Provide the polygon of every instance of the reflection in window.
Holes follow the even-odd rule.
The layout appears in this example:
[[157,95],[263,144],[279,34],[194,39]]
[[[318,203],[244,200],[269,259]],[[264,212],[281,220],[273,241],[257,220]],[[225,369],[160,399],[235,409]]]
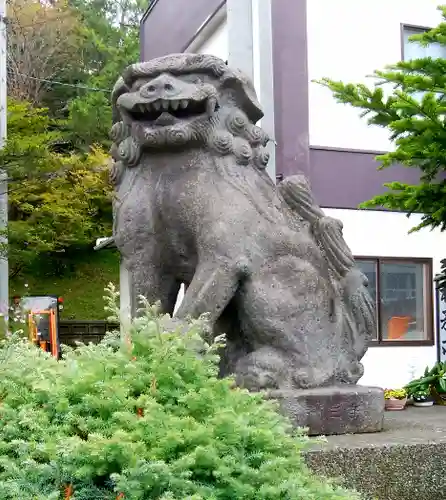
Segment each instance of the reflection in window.
[[414,35],[419,35],[428,30],[426,29],[407,26],[403,26],[403,39],[404,47],[403,52],[405,61],[430,57],[434,59],[439,58],[446,58],[446,47],[437,43],[432,43],[427,46],[423,46],[419,43],[409,40]]
[[381,263],[380,270],[380,292],[381,300],[380,317],[382,336],[383,340],[426,340],[426,335],[424,306],[425,300],[423,264],[409,263],[389,263]]
[[430,316],[428,308],[432,308],[432,294],[427,279],[430,274],[431,261],[409,261],[390,259],[358,259],[357,264],[367,277],[369,281],[369,290],[377,305],[377,311],[378,327],[377,338],[379,342],[394,341],[423,341],[430,340],[432,333],[429,321]]
[[[428,30],[426,29],[407,26],[403,26],[403,60],[408,61],[416,59],[420,59],[429,57],[433,59],[446,59],[446,47],[438,43],[433,43],[426,46],[421,45],[421,44],[409,39],[414,35],[419,35]],[[413,97],[421,101],[425,92],[421,91],[412,94]]]

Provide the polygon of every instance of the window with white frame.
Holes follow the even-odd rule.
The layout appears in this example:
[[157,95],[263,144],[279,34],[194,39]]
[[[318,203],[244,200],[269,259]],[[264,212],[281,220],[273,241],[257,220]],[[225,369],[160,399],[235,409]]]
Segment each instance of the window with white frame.
[[374,343],[385,345],[405,344],[412,345],[433,345],[433,294],[432,259],[408,259],[365,257],[357,257],[356,261],[358,266],[368,278],[368,287],[376,306],[377,322],[377,330]]
[[[410,39],[414,35],[421,34],[424,32],[429,31],[429,28],[425,28],[407,25],[402,25],[402,57],[403,61],[409,61],[414,59],[418,59],[430,57],[433,59],[441,58],[446,60],[446,46],[436,43],[429,44],[428,46],[424,46]],[[413,97],[420,101],[421,101],[425,93],[424,91],[420,91],[413,94]]]
[[407,25],[402,25],[402,41],[403,45],[402,50],[402,57],[404,61],[429,57],[434,58],[446,58],[446,47],[437,43],[434,43],[427,46],[423,46],[419,43],[409,40],[414,35],[420,34],[429,30],[429,28],[425,28]]

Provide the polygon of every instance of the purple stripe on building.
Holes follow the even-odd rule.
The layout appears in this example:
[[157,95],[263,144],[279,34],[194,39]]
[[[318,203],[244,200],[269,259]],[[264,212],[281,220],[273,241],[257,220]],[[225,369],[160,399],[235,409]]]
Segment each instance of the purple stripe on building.
[[419,180],[419,174],[417,170],[406,168],[398,165],[378,171],[379,164],[375,158],[378,153],[359,151],[338,150],[325,148],[310,148],[310,181],[317,201],[324,207],[337,208],[357,208],[359,204],[387,190],[382,184],[391,182],[397,179],[404,179],[404,182],[416,184]]

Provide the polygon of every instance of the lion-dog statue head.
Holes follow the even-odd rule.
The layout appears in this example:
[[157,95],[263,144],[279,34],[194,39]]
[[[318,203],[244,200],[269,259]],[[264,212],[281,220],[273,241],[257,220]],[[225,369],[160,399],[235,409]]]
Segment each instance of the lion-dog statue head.
[[230,69],[223,60],[210,55],[174,54],[146,62],[134,64],[128,67],[116,84],[112,93],[113,115],[114,124],[111,131],[111,137],[114,143],[111,152],[116,164],[112,174],[113,182],[118,182],[122,168],[136,166],[144,150],[173,150],[181,148],[208,147],[220,155],[234,155],[238,164],[245,165],[251,163],[263,171],[268,163],[269,155],[264,149],[269,139],[262,129],[255,125],[263,116],[253,85],[242,73]]

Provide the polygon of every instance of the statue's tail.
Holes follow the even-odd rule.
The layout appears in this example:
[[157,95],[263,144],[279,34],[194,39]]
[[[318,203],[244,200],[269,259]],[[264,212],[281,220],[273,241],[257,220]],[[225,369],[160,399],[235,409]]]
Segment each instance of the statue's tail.
[[332,277],[335,283],[333,289],[339,290],[343,310],[344,322],[343,333],[345,341],[345,351],[351,358],[351,366],[341,378],[355,382],[362,374],[362,366],[360,362],[366,351],[372,336],[376,330],[375,305],[366,287],[367,279],[356,265],[355,260],[343,237],[343,226],[341,221],[325,215],[314,199],[309,182],[304,175],[297,175],[287,178],[278,185],[278,190],[286,204],[292,212],[310,224],[310,232],[322,250]]
[[288,207],[300,217],[312,224],[322,217],[324,217],[324,213],[317,204],[312,194],[309,182],[303,174],[300,174],[288,177],[278,184],[278,190]]

